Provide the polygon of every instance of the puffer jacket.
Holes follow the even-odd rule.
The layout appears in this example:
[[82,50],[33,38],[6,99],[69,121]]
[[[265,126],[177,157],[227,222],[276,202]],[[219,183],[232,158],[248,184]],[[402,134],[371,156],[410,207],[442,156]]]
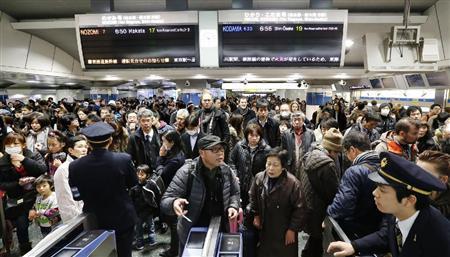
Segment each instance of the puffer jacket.
[[326,215],[326,208],[332,201],[337,191],[339,181],[338,178],[338,173],[335,161],[329,156],[327,151],[322,146],[318,145],[312,151],[305,154],[302,161],[302,168],[300,174],[300,180],[308,209],[308,219],[305,231],[312,236],[318,237],[322,233],[322,229],[321,225]]
[[373,199],[372,192],[376,186],[367,176],[372,172],[376,172],[379,168],[380,162],[378,153],[374,151],[369,151],[359,154],[353,162],[352,166],[348,168],[342,178],[336,195],[331,205],[327,209],[328,215],[336,219],[349,237],[355,238],[364,236],[378,230],[382,215],[378,210]]
[[[191,164],[187,163],[180,168],[175,175],[166,191],[162,197],[160,206],[162,213],[172,216],[176,215],[173,209],[173,202],[179,198],[184,198],[188,200],[189,204],[187,207],[187,217],[192,220],[192,224],[185,219],[178,219],[177,230],[181,245],[183,250],[188,234],[192,226],[197,223],[205,203],[206,190],[204,180],[201,174],[201,158],[197,158],[192,161],[195,163],[195,170],[190,169]],[[238,182],[234,173],[228,165],[224,164],[219,167],[223,178],[223,210],[225,214],[229,208],[239,209],[239,205],[240,195]],[[190,195],[187,195],[188,192],[187,187],[189,182],[189,176],[192,176],[192,185]]]
[[243,139],[244,140],[239,141],[233,149],[230,155],[230,159],[229,164],[233,164],[235,166],[240,183],[240,189],[242,202],[244,208],[248,203],[248,193],[253,179],[256,174],[264,170],[265,170],[266,158],[266,154],[269,152],[270,148],[265,142],[264,139],[261,139],[253,155],[252,154],[249,146],[247,140]]
[[[295,170],[295,161],[296,157],[295,148],[295,137],[294,132],[291,128],[291,130],[282,134],[281,141],[281,147],[288,151],[288,157],[287,164],[288,170],[293,174],[298,174]],[[304,154],[308,152],[315,141],[315,136],[313,131],[309,129],[308,130],[304,124],[303,126],[302,143],[301,148],[300,159]]]

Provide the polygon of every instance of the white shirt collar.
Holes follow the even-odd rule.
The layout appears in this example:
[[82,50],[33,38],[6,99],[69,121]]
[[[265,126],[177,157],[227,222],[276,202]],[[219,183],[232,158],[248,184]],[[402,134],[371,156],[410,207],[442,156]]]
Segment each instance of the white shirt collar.
[[402,221],[398,220],[398,218],[396,218],[396,223],[397,221],[400,230],[402,234],[402,242],[403,246],[413,225],[420,212],[421,211],[416,211],[412,216]]
[[153,133],[153,129],[150,129],[150,131],[147,135],[147,133],[143,132],[144,135],[144,139],[148,134],[150,139],[151,140],[152,139],[154,131]]

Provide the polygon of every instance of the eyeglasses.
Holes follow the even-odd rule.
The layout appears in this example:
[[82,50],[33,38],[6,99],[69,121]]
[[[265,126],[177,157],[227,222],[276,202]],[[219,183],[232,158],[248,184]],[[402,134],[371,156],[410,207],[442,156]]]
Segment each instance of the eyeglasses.
[[209,150],[216,154],[220,152],[224,153],[225,151],[224,147],[213,147],[215,148],[207,149],[208,150]]

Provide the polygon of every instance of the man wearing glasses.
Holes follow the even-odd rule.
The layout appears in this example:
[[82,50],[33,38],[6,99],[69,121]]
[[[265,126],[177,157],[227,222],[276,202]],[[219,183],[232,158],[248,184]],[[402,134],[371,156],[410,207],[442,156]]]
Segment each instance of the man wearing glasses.
[[209,226],[211,218],[215,216],[222,216],[222,220],[226,224],[228,220],[235,219],[238,214],[240,194],[238,182],[233,172],[228,165],[224,164],[224,155],[226,143],[221,141],[219,137],[211,135],[207,135],[199,140],[198,144],[200,156],[179,169],[162,198],[161,203],[161,210],[168,215],[176,215],[183,218],[178,219],[178,233],[180,241],[180,257],[186,241],[191,227],[205,227]]

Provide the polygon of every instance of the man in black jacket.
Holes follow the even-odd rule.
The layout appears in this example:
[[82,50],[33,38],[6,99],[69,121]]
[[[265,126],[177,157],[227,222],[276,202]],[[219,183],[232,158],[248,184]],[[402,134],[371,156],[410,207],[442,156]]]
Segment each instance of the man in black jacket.
[[[288,151],[288,162],[287,160],[288,170],[293,174],[297,174],[300,168],[301,161],[304,154],[310,150],[312,144],[315,140],[314,132],[306,127],[304,123],[305,119],[305,115],[299,111],[291,114],[291,119],[292,129],[283,133],[281,140],[281,144],[282,148]],[[296,177],[299,178],[299,176]]]
[[280,145],[281,138],[279,128],[279,123],[275,120],[268,116],[269,107],[269,103],[265,98],[261,98],[257,100],[257,117],[249,121],[249,123],[256,123],[262,127],[263,131],[263,138],[266,142],[272,148],[276,147]]
[[249,121],[255,118],[256,116],[255,112],[250,108],[248,106],[248,101],[247,97],[243,96],[242,96],[239,98],[238,107],[234,112],[234,113],[241,114],[243,117],[244,118],[243,123],[243,129],[245,129]]
[[214,135],[219,137],[223,142],[228,143],[230,139],[230,135],[229,128],[227,122],[225,113],[221,110],[213,107],[213,101],[212,95],[208,92],[203,92],[201,99],[201,104],[202,108],[197,114],[199,118],[200,128],[202,133],[209,135]]
[[129,139],[127,151],[131,156],[133,161],[136,166],[138,165],[145,164],[149,166],[152,170],[156,170],[156,160],[159,154],[159,150],[161,146],[161,142],[158,133],[157,129],[152,126],[153,120],[155,118],[153,112],[147,109],[143,109],[138,113],[138,117],[139,127],[136,132],[131,135]]

